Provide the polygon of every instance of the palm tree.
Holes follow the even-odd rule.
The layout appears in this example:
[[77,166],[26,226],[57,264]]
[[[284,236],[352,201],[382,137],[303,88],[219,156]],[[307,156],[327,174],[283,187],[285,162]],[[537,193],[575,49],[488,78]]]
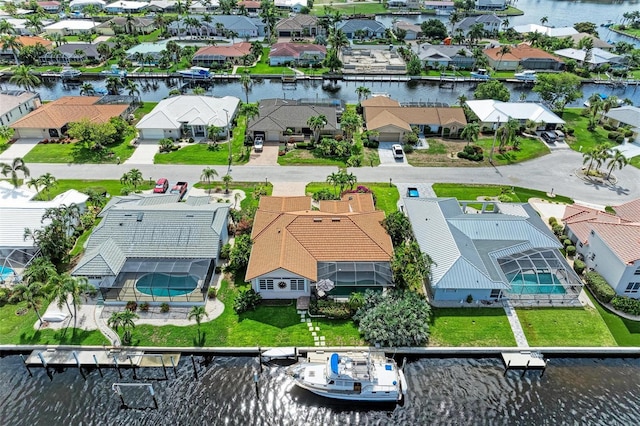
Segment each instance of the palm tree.
[[12,83],[25,88],[25,90],[30,91],[41,84],[41,81],[39,77],[32,73],[29,67],[24,65],[19,65],[15,70],[9,81]]
[[624,167],[629,163],[627,158],[623,155],[621,151],[615,148],[611,157],[610,157],[608,165],[609,169],[607,179],[610,179],[611,175],[613,171],[616,167],[620,170]]
[[218,175],[218,172],[214,169],[210,167],[206,167],[202,172],[202,173],[200,177],[201,182],[202,180],[206,181],[208,186],[209,186],[209,194],[211,191],[211,181],[215,179]]
[[79,94],[81,95],[91,96],[95,95],[95,91],[94,86],[90,83],[84,82],[81,86]]
[[547,16],[543,16],[540,20],[541,25],[543,25],[544,26],[547,22],[548,24],[548,18]]
[[43,283],[36,281],[28,281],[15,285],[12,297],[20,301],[26,302],[28,308],[33,309],[37,316],[41,326],[44,322],[39,312],[39,308],[42,301],[46,295],[46,291]]
[[596,148],[592,148],[592,149],[583,153],[583,165],[587,163],[588,161],[589,165],[585,174],[589,176],[593,164],[597,159],[599,154],[599,150]]
[[256,104],[243,103],[240,108],[240,112],[246,116],[247,123],[254,118],[259,116],[259,106]]
[[23,282],[40,282],[42,283],[48,281],[49,277],[56,275],[57,273],[56,269],[52,262],[48,258],[44,257],[36,257],[25,269],[23,273]]
[[26,20],[25,25],[28,28],[32,29],[35,36],[42,32],[43,26],[42,18],[36,14],[31,14],[33,15],[27,15],[24,19]]
[[465,94],[461,94],[457,99],[460,107],[464,107],[468,99]]
[[499,50],[498,55],[499,53],[500,58],[496,67],[496,71],[498,71],[500,66],[500,64],[505,54],[512,52],[510,46],[506,45],[502,45]]
[[0,34],[15,34],[15,27],[9,22],[5,20],[1,20],[3,21],[0,21]]
[[142,174],[140,170],[134,168],[128,172],[124,173],[120,180],[121,183],[125,185],[132,185],[134,188],[134,190],[138,188],[136,187],[141,184],[144,180]]
[[123,340],[122,338],[124,344],[131,344],[131,332],[129,329],[135,328],[134,320],[139,318],[139,316],[130,310],[126,310],[121,312],[114,312],[111,316],[107,321],[108,326],[112,328],[117,332],[119,327],[122,327],[124,331],[123,334]]
[[48,172],[38,178],[38,180],[42,186],[42,187],[45,193],[46,192],[48,200],[50,200],[51,199],[50,190],[56,186],[57,186],[57,179],[50,173]]
[[248,98],[248,94],[252,84],[252,81],[249,72],[245,69],[243,73],[240,75],[240,79],[239,80],[244,89],[246,98],[246,103],[248,104],[249,103]]
[[465,125],[460,135],[463,139],[467,140],[467,144],[477,141],[480,131],[480,125],[476,122],[472,122]]
[[116,95],[120,94],[120,89],[122,86],[122,81],[120,77],[113,76],[106,78],[106,82],[105,86],[108,91],[110,95]]
[[18,36],[10,34],[3,34],[0,38],[0,47],[4,50],[11,50],[13,54],[16,64],[20,64],[17,52],[23,47],[23,44],[19,41]]
[[30,178],[28,182],[26,183],[27,187],[35,189],[36,193],[40,192],[39,190],[41,183],[40,179],[38,178]]
[[200,340],[200,327],[203,317],[208,317],[208,314],[204,306],[193,306],[188,315],[188,320],[192,320],[193,319],[195,320],[197,324],[198,340]]
[[228,173],[222,177],[222,180],[225,186],[225,193],[228,194],[229,192],[229,186],[232,180],[233,180],[232,176]]
[[321,114],[320,115],[308,117],[307,124],[313,132],[314,136],[314,144],[317,144],[320,136],[320,132],[328,122],[327,117]]
[[363,98],[366,99],[370,96],[371,92],[371,89],[367,87],[363,86],[360,86],[356,88],[356,93],[358,96],[358,103],[360,103]]
[[11,164],[4,163],[0,163],[0,166],[2,175],[6,177],[9,173],[11,174],[10,181],[16,189],[19,185],[18,172],[22,173],[24,179],[30,177],[30,173],[23,159],[19,157],[14,158]]
[[2,125],[1,127],[0,125],[0,141],[4,142],[9,141],[12,137],[14,133],[14,131],[11,127]]
[[132,80],[127,80],[126,84],[125,89],[128,90],[128,95],[134,97],[136,100],[137,103],[139,101],[138,96],[140,94],[140,90],[138,88],[137,84]]

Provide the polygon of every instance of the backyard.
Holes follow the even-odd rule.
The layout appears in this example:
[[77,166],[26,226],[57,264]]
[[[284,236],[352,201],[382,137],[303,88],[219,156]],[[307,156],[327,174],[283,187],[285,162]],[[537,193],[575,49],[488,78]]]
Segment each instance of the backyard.
[[[365,183],[359,182],[354,186],[365,186],[371,190],[372,190],[376,198],[376,206],[379,210],[383,210],[385,214],[389,214],[398,210],[397,203],[399,199],[399,193],[396,187],[383,183]],[[327,189],[335,193],[340,189],[334,188],[330,184],[322,182],[311,182],[306,187],[306,192],[308,196],[322,189]],[[346,189],[351,189],[347,187]]]
[[492,308],[432,308],[432,320],[430,326],[430,346],[515,346],[515,340],[504,310]]

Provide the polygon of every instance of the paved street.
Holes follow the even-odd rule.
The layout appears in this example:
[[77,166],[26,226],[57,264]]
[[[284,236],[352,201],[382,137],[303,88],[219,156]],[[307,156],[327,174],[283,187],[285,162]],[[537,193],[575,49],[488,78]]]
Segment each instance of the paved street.
[[[477,168],[453,168],[387,167],[367,167],[348,169],[362,182],[386,182],[391,178],[393,182],[433,183],[438,182],[471,183],[485,183],[522,186],[559,194],[569,196],[577,200],[600,204],[616,205],[640,197],[640,170],[632,166],[628,166],[614,174],[618,177],[618,184],[611,186],[590,184],[574,176],[574,171],[582,166],[582,157],[580,153],[570,150],[560,150],[546,156],[530,161],[509,166]],[[134,167],[139,168],[146,179],[156,179],[160,177],[166,177],[173,181],[180,179],[192,182],[198,181],[204,166],[130,164],[124,165],[94,165],[42,164],[30,163],[31,175],[38,176],[49,171],[59,179],[119,179],[123,173]],[[328,174],[337,171],[336,167],[300,166],[296,167],[259,165],[248,165],[244,166],[233,166],[231,174],[235,181],[296,182],[325,181]],[[214,166],[220,176],[226,174],[227,166]]]

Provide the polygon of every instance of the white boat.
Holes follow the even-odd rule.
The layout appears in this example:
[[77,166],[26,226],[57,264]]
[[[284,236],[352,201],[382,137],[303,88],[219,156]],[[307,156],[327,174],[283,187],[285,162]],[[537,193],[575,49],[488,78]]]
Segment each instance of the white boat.
[[289,368],[289,374],[293,376],[296,385],[318,395],[335,399],[361,401],[384,402],[395,402],[401,400],[407,389],[407,384],[403,373],[394,360],[385,356],[383,352],[349,352],[341,353],[309,352],[305,360],[297,363]]
[[46,322],[61,322],[65,320],[68,316],[67,314],[60,312],[49,312],[51,313],[47,313],[42,316],[42,320]]
[[451,10],[443,9],[437,9],[436,8],[435,13],[437,16],[448,16],[452,14],[452,12]]
[[78,70],[71,67],[63,67],[59,75],[63,78],[75,78],[79,77],[82,73]]
[[536,71],[532,70],[525,70],[519,73],[515,73],[514,76],[516,80],[528,82],[535,82],[537,77],[536,75]]
[[470,73],[471,78],[485,80],[491,79],[490,78],[489,72],[485,69],[480,68]]
[[186,70],[179,70],[178,72],[183,78],[196,79],[209,79],[211,76],[209,68],[194,66]]
[[125,70],[121,70],[117,64],[112,64],[110,68],[111,69],[101,71],[101,75],[111,77],[109,76],[122,77],[126,77],[127,75],[127,71]]
[[276,347],[278,348],[273,348],[262,352],[261,355],[263,361],[269,361],[279,359],[287,359],[296,357],[296,352],[297,354],[296,348],[292,347]]

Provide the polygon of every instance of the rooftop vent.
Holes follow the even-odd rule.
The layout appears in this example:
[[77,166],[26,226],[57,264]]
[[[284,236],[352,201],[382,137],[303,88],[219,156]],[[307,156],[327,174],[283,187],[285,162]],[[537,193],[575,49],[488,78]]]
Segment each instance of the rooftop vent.
[[138,222],[142,222],[144,215],[144,213],[143,212],[139,212],[137,216],[137,217],[136,221]]
[[340,222],[340,218],[338,217],[334,217],[330,220],[332,220],[332,222]]
[[316,222],[322,222],[322,218],[314,218],[313,221]]

